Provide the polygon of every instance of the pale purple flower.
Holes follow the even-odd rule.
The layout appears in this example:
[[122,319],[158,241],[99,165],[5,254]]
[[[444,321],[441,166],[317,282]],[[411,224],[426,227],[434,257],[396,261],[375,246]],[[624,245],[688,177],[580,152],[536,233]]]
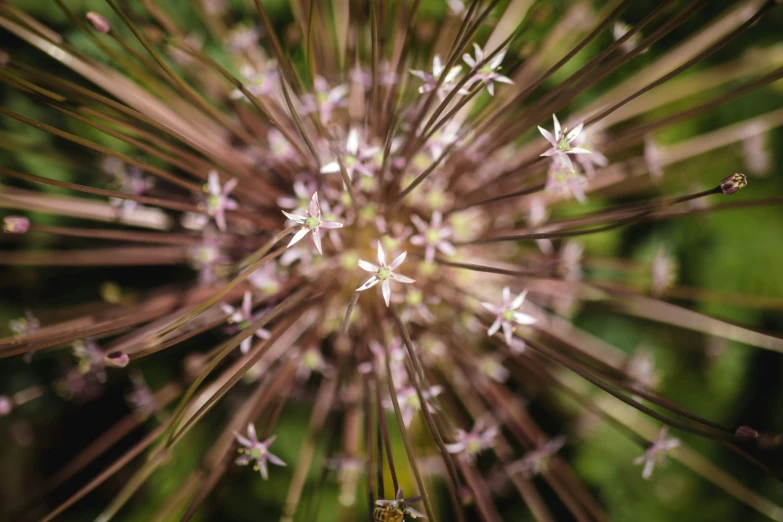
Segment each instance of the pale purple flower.
[[295,162],[298,158],[298,154],[297,152],[289,141],[279,130],[272,128],[267,132],[267,139],[269,147],[269,150],[275,162],[282,164],[286,164],[290,162]]
[[422,513],[411,507],[411,504],[417,503],[421,500],[420,496],[405,498],[404,499],[402,489],[398,488],[395,499],[391,500],[383,499],[376,501],[376,505],[390,511],[398,510],[403,512],[403,516],[407,515],[415,519],[419,518],[426,519],[427,517]]
[[554,135],[548,131],[539,126],[538,129],[552,147],[540,155],[546,157],[553,156],[559,159],[562,164],[569,170],[573,172],[574,168],[571,160],[568,155],[581,154],[590,154],[591,151],[582,147],[576,146],[573,143],[583,130],[583,124],[580,124],[570,131],[566,128],[561,129],[560,122],[553,113]]
[[235,463],[244,466],[254,462],[253,469],[259,472],[264,480],[268,480],[268,462],[283,467],[288,466],[280,458],[269,452],[269,448],[276,438],[276,435],[270,437],[262,442],[258,441],[254,425],[250,422],[247,429],[247,436],[234,432],[235,439],[244,447],[238,449],[240,456],[236,459]]
[[487,449],[492,447],[493,443],[499,432],[498,426],[484,427],[484,422],[480,420],[475,423],[471,431],[467,432],[461,429],[457,430],[455,436],[455,442],[450,444],[446,444],[446,448],[448,452],[453,454],[462,453],[466,454],[470,460],[475,459],[475,456]]
[[232,28],[228,36],[228,46],[233,50],[239,52],[244,51],[252,47],[257,45],[262,33],[257,27],[240,26]]
[[586,177],[576,172],[556,159],[551,165],[548,171],[547,179],[545,190],[554,194],[560,197],[573,197],[581,203],[586,203],[585,188],[589,182]]
[[220,179],[218,173],[214,170],[209,173],[208,182],[204,188],[207,195],[205,200],[206,212],[208,216],[214,218],[216,224],[221,231],[226,231],[225,210],[234,210],[238,208],[236,200],[229,198],[229,194],[234,190],[238,183],[238,178],[233,178],[221,186]]
[[663,427],[660,432],[658,437],[646,450],[644,454],[633,460],[634,464],[639,465],[644,464],[642,475],[644,479],[650,479],[656,465],[662,465],[666,460],[667,454],[680,445],[679,439],[673,438],[667,438],[668,431],[668,427]]
[[23,216],[6,216],[3,220],[3,230],[5,233],[16,234],[23,234],[28,232],[31,224],[29,219]]
[[132,372],[130,377],[132,388],[126,395],[126,400],[139,418],[146,419],[153,415],[157,414],[160,409],[154,395],[146,383],[141,373],[137,372]]
[[282,281],[281,272],[278,266],[273,262],[269,262],[256,269],[246,280],[255,288],[267,295],[273,295],[278,293],[282,286]]
[[[421,410],[423,406],[417,392],[416,388],[412,385],[395,387],[395,392],[405,427],[409,427],[415,415]],[[431,402],[433,398],[438,396],[444,389],[440,386],[436,385],[421,391],[428,411],[432,411],[433,407]],[[391,400],[385,400],[384,405],[388,410],[393,410],[393,404]]]
[[85,375],[89,374],[95,377],[98,382],[105,383],[107,379],[105,368],[104,354],[93,339],[87,338],[88,339],[77,340],[72,343],[73,353],[77,361],[78,370],[80,374]]
[[318,252],[322,255],[321,229],[335,229],[343,227],[342,223],[321,220],[321,211],[318,199],[317,192],[315,192],[310,200],[309,207],[305,216],[292,214],[285,211],[282,211],[285,216],[296,223],[302,225],[291,240],[288,245],[288,248],[300,241],[307,233],[312,233],[312,238]]
[[[378,65],[377,78],[377,84],[382,87],[387,87],[397,84],[397,73],[392,69],[388,60],[381,60]],[[373,88],[373,79],[371,69],[356,67],[349,72],[352,81],[361,84],[366,92]]]
[[463,56],[463,61],[472,69],[477,69],[468,83],[469,87],[478,82],[482,82],[485,85],[490,96],[494,96],[494,83],[497,82],[509,84],[514,84],[511,79],[497,72],[501,67],[501,63],[505,55],[505,51],[501,51],[491,60],[485,64],[481,65],[485,58],[485,53],[478,44],[473,43],[475,58],[466,52]]
[[321,123],[327,124],[331,119],[331,115],[336,109],[345,105],[347,95],[349,90],[348,86],[343,84],[330,89],[328,82],[322,76],[317,76],[314,82],[314,94],[307,94],[302,97],[302,101],[301,114],[306,115],[318,110]]
[[527,289],[522,292],[512,300],[509,287],[504,287],[502,293],[503,299],[501,305],[497,305],[483,301],[482,306],[497,317],[490,327],[487,332],[490,337],[499,331],[502,326],[504,338],[509,346],[512,341],[512,335],[516,328],[513,324],[524,325],[531,325],[537,322],[536,318],[518,311],[523,306],[525,298],[527,294]]
[[[625,370],[628,382],[632,387],[644,390],[653,390],[659,380],[658,376],[655,371],[654,363],[650,351],[643,348],[636,350],[625,366]],[[638,400],[640,398],[634,397]]]
[[25,336],[36,332],[40,327],[40,322],[32,313],[28,308],[25,312],[25,316],[17,319],[13,319],[9,321],[9,327],[14,334],[18,336]]
[[190,250],[190,263],[194,269],[199,270],[199,282],[206,285],[211,284],[215,281],[215,273],[214,269],[216,265],[229,262],[230,258],[222,252],[220,239],[218,233],[211,226],[204,229],[201,243]]
[[[373,176],[374,172],[372,167],[376,156],[380,150],[378,147],[369,147],[361,143],[360,131],[356,128],[352,128],[349,132],[341,160],[347,172],[349,178],[353,177],[354,171],[366,176]],[[341,172],[340,163],[336,160],[323,165],[320,170],[320,174],[332,174]]]
[[390,279],[405,284],[410,284],[415,282],[415,280],[400,274],[394,272],[404,261],[408,252],[404,252],[395,258],[388,266],[386,262],[386,257],[380,241],[378,241],[378,265],[373,264],[363,260],[358,261],[359,267],[368,272],[374,272],[374,275],[356,290],[363,291],[372,287],[381,282],[383,298],[388,308],[391,296]]
[[[435,89],[441,76],[444,72],[444,67],[440,55],[436,54],[433,59],[432,73],[421,70],[411,70],[410,73],[425,82],[417,89],[420,94],[428,93]],[[443,100],[452,88],[458,75],[461,74],[462,66],[458,65],[452,67],[447,73],[439,89],[437,94],[440,100]],[[467,94],[467,91],[460,89],[459,94]]]
[[556,454],[565,444],[566,440],[564,436],[559,436],[544,443],[537,448],[526,453],[522,459],[511,464],[508,469],[509,474],[520,473],[527,478],[531,478],[548,470],[552,456]]
[[[455,143],[459,137],[459,124],[455,122],[451,121],[437,131],[429,138],[425,144],[425,149],[433,161],[439,159],[447,149]],[[425,161],[423,165],[419,165],[421,172],[430,166],[430,162]]]
[[408,289],[404,296],[400,294],[396,294],[392,296],[392,301],[398,304],[404,304],[404,308],[400,315],[401,319],[406,322],[411,321],[430,323],[434,322],[436,318],[430,310],[428,305],[434,305],[440,302],[439,296],[425,296],[421,289],[414,287],[407,287]]
[[[235,325],[241,330],[248,328],[250,324],[260,318],[264,312],[254,315],[252,312],[252,295],[250,291],[246,291],[240,308],[235,308],[226,304],[221,304],[220,307],[225,314],[228,315],[228,323]],[[252,335],[242,341],[240,345],[240,351],[244,354],[248,352],[252,344]],[[255,336],[261,339],[267,340],[272,337],[271,333],[264,328],[260,328],[255,331]]]
[[326,362],[318,346],[312,346],[303,350],[299,359],[299,364],[295,375],[298,382],[304,382],[308,380],[313,373],[319,373],[326,376],[331,374],[331,368]]
[[[263,70],[259,71],[248,65],[243,66],[240,70],[240,74],[244,79],[244,88],[255,97],[268,96],[273,96],[277,91],[277,81],[279,74],[275,60],[269,60],[265,65]],[[243,99],[249,102],[249,100],[240,89],[236,89],[229,94],[232,99]]]
[[411,220],[419,233],[410,237],[410,241],[413,245],[420,246],[425,246],[425,261],[429,263],[433,262],[435,256],[436,250],[448,256],[454,255],[456,251],[453,245],[447,240],[452,234],[451,228],[443,226],[441,212],[434,211],[429,225],[417,215],[413,213]]
[[659,246],[656,250],[652,264],[651,277],[651,291],[654,296],[660,296],[676,282],[678,269],[676,260],[670,255],[665,247]]

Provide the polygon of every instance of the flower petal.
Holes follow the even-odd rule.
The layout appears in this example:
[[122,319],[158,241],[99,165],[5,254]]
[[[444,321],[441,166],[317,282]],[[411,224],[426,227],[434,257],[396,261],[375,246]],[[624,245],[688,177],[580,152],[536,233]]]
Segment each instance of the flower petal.
[[367,280],[364,284],[357,288],[356,291],[363,291],[372,287],[376,285],[379,281],[378,277],[376,276],[372,276],[371,278]]
[[526,296],[528,291],[526,290],[525,290],[519,294],[512,302],[511,305],[511,309],[515,310],[521,307],[524,302]]
[[337,161],[332,161],[322,166],[320,170],[320,174],[331,174],[340,172],[340,167]]
[[556,147],[557,143],[551,133],[545,129],[539,126],[538,125],[538,129],[545,139],[552,145]]
[[395,258],[388,266],[389,270],[393,270],[400,266],[404,261],[407,255],[407,252],[405,251]]
[[285,211],[281,211],[287,218],[299,224],[304,224],[306,218]]
[[287,246],[290,247],[298,242],[309,232],[309,228],[301,228],[294,236]]
[[384,267],[388,265],[386,265],[386,260],[385,253],[382,246],[380,239],[378,242],[377,249],[377,254],[379,265]]
[[381,268],[373,264],[363,260],[359,260],[358,262],[358,266],[364,270],[370,272],[376,272]]
[[396,273],[390,273],[390,278],[396,281],[401,283],[410,284],[415,282],[415,280],[406,276]]
[[382,286],[382,293],[387,307],[389,307],[391,294],[390,283],[388,279],[387,279],[383,281]]

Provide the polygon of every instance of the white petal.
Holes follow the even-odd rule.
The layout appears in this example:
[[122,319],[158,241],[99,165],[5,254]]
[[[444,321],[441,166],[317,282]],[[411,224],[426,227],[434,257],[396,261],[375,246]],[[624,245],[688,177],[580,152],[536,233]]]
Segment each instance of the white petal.
[[433,59],[433,74],[436,78],[439,77],[443,70],[443,66],[441,60],[440,54],[436,54]]
[[317,192],[314,192],[310,200],[309,205],[309,212],[310,216],[316,216],[320,213],[320,209]]
[[381,241],[379,239],[377,247],[377,251],[378,261],[380,266],[387,266],[386,263],[386,259],[384,251],[382,247]]
[[492,303],[486,302],[482,302],[481,305],[487,310],[494,314],[498,314],[501,312],[500,311],[497,306]]
[[306,218],[289,213],[285,211],[281,211],[287,218],[299,224],[304,224]]
[[500,317],[497,317],[496,319],[490,327],[487,333],[491,337],[495,335],[499,330],[501,326],[501,322],[502,322]]
[[566,152],[569,154],[592,154],[593,152],[594,151],[580,147],[572,147]]
[[407,252],[405,251],[394,259],[388,266],[389,270],[393,270],[400,266],[404,261],[407,255]]
[[371,278],[367,280],[364,284],[357,288],[356,291],[363,291],[370,288],[374,286],[378,283],[379,280],[377,276],[372,276]]
[[320,173],[325,174],[331,174],[340,172],[340,167],[337,161],[333,161],[326,164],[321,167]]
[[585,124],[581,123],[580,124],[569,132],[566,137],[567,141],[571,141],[574,139],[582,132],[584,125]]
[[502,322],[504,337],[505,340],[507,345],[510,345],[512,341],[513,329],[510,323],[506,321]]
[[511,304],[511,309],[515,310],[522,306],[523,303],[527,294],[527,290],[525,290],[519,294],[513,301]]
[[534,317],[517,311],[514,315],[514,322],[521,325],[531,325],[537,323],[537,319]]
[[257,436],[255,428],[253,424],[249,422],[247,430],[248,437],[253,441],[256,442],[257,440]]
[[287,246],[290,247],[300,241],[309,231],[309,229],[305,228],[301,228],[294,236]]
[[387,279],[383,281],[382,286],[382,293],[387,307],[389,307],[391,294],[390,283],[388,279]]
[[322,221],[319,225],[320,228],[329,229],[336,229],[341,228],[344,226],[342,223],[336,222]]
[[222,192],[223,195],[227,195],[232,192],[238,183],[239,180],[237,178],[233,178],[227,182],[224,186]]
[[503,303],[504,307],[510,306],[509,305],[511,300],[510,295],[510,288],[508,287],[504,287],[502,291],[502,295]]
[[357,128],[352,128],[349,132],[346,143],[346,151],[353,155],[357,154],[359,147],[359,132]]
[[370,272],[376,272],[381,268],[373,264],[363,260],[359,260],[358,262],[358,266],[364,270]]
[[559,121],[555,114],[553,114],[554,132],[555,138],[558,139],[561,137],[561,126]]
[[316,228],[313,232],[312,237],[317,250],[318,250],[319,254],[323,255],[322,248],[320,233],[319,229]]
[[472,68],[475,68],[476,64],[476,63],[470,55],[466,53],[466,54],[463,55],[463,61],[467,64]]
[[221,190],[220,182],[219,180],[219,176],[217,172],[213,170],[209,173],[208,178],[208,183],[209,193],[215,195],[220,194]]
[[[550,132],[543,128],[539,126],[538,125],[538,129],[540,132],[550,144],[556,147],[557,143]],[[322,171],[323,173],[323,168]]]
[[415,282],[415,280],[406,276],[400,274],[394,273],[390,273],[390,278],[401,283],[410,284]]

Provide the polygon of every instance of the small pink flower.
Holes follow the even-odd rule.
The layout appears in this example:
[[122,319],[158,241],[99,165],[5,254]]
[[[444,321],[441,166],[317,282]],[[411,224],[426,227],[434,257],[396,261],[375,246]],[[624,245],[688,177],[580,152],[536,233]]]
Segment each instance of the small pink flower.
[[467,53],[463,55],[463,61],[475,71],[467,86],[471,86],[478,82],[482,82],[487,88],[488,93],[492,96],[494,95],[494,83],[497,82],[509,84],[514,84],[511,79],[497,72],[501,67],[500,65],[505,55],[505,51],[499,52],[492,60],[485,64],[481,65],[485,58],[485,53],[478,44],[474,43],[474,47],[475,59]]
[[559,436],[546,442],[535,449],[530,451],[524,455],[522,459],[511,464],[508,470],[509,474],[514,473],[521,473],[525,478],[530,478],[548,470],[551,458],[565,445],[566,440],[564,436]]
[[565,167],[572,172],[574,171],[573,165],[568,155],[581,154],[590,154],[593,152],[583,147],[575,146],[573,143],[577,138],[584,128],[582,123],[570,131],[566,128],[562,128],[557,117],[553,113],[554,131],[554,135],[548,131],[539,126],[538,129],[552,147],[540,155],[545,157],[552,156],[557,157]]
[[[421,70],[411,70],[410,73],[425,82],[417,89],[420,94],[428,93],[434,90],[438,84],[440,78],[444,71],[444,67],[440,55],[436,54],[433,59],[432,73]],[[462,72],[462,66],[457,65],[452,67],[447,73],[437,93],[438,97],[442,101],[453,88],[457,77]],[[458,94],[467,94],[467,90],[461,89]]]
[[331,89],[328,83],[322,76],[317,76],[314,83],[314,94],[307,94],[302,97],[302,101],[301,114],[306,115],[318,110],[321,123],[327,124],[331,119],[331,115],[336,109],[345,105],[347,100],[346,99],[349,89],[347,85],[339,85]]
[[207,195],[205,202],[207,216],[214,218],[216,224],[221,231],[226,231],[225,210],[234,210],[238,208],[236,200],[229,198],[229,194],[234,190],[238,183],[238,179],[234,177],[223,186],[221,186],[219,175],[216,171],[210,171],[208,178],[208,182],[204,188]]
[[475,459],[475,456],[487,449],[492,447],[493,443],[499,432],[498,426],[491,426],[485,429],[483,421],[479,420],[475,424],[473,428],[470,432],[466,432],[462,429],[458,429],[455,435],[456,442],[446,445],[448,452],[453,454],[462,453],[466,454],[470,460]]
[[487,310],[496,315],[496,319],[490,327],[487,332],[490,337],[499,331],[501,327],[503,328],[504,338],[507,344],[511,346],[513,333],[516,327],[513,324],[524,325],[531,325],[536,323],[537,319],[532,316],[518,311],[523,305],[528,291],[526,289],[511,301],[510,287],[503,287],[503,299],[501,305],[496,305],[483,301],[482,306]]
[[6,216],[3,221],[3,230],[5,233],[16,234],[24,234],[28,232],[31,224],[28,218],[21,216]]
[[679,439],[673,438],[667,438],[668,428],[663,426],[658,437],[648,448],[643,455],[633,460],[636,465],[644,465],[642,476],[646,479],[650,478],[656,465],[662,465],[666,460],[667,454],[680,445]]
[[268,480],[268,462],[283,467],[288,465],[278,457],[269,452],[269,448],[276,438],[276,435],[268,438],[262,442],[258,441],[254,425],[250,423],[247,429],[247,436],[240,435],[238,432],[234,432],[235,438],[243,447],[238,450],[241,455],[236,459],[235,463],[244,466],[254,462],[253,469],[259,472],[264,480]]
[[312,196],[306,216],[292,214],[285,211],[282,211],[285,216],[296,223],[302,225],[301,229],[296,233],[289,243],[288,248],[301,240],[307,233],[312,233],[313,241],[319,254],[323,255],[321,237],[321,229],[335,229],[343,227],[342,223],[321,220],[321,211],[316,191]]
[[446,239],[451,236],[452,230],[448,227],[444,227],[442,223],[442,214],[438,211],[434,211],[429,224],[425,223],[420,217],[415,214],[411,215],[411,220],[419,233],[411,237],[410,241],[413,245],[420,246],[425,246],[425,261],[429,263],[433,262],[437,250],[444,254],[449,256],[453,255],[456,251],[453,245]]
[[[260,318],[264,312],[254,315],[252,311],[252,296],[250,291],[246,291],[244,295],[241,307],[238,309],[226,304],[221,304],[220,306],[223,312],[228,315],[228,323],[235,325],[241,330],[248,328],[250,324]],[[253,336],[249,336],[240,343],[240,352],[244,354],[250,350],[252,343]],[[267,340],[272,337],[271,333],[262,327],[255,331],[255,336],[261,339]]]

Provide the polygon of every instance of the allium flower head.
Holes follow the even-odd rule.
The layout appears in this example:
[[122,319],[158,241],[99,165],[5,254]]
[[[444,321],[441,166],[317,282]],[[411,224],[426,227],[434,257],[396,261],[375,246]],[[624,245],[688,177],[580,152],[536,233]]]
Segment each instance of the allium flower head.
[[236,464],[245,466],[253,463],[253,469],[260,472],[261,476],[265,480],[269,479],[268,468],[268,462],[280,466],[287,466],[287,464],[278,457],[270,452],[269,448],[276,438],[276,434],[262,441],[259,441],[256,434],[255,426],[251,423],[247,428],[246,437],[234,431],[234,436],[242,447],[238,449],[240,456],[235,460]]

